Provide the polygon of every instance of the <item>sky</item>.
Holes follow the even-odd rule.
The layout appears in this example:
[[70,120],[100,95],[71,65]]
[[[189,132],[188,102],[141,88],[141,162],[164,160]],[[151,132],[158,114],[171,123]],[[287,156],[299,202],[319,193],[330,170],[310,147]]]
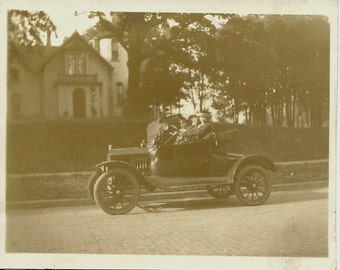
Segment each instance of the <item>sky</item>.
[[46,11],[46,12],[57,27],[57,34],[58,38],[56,38],[54,34],[51,37],[51,44],[54,46],[58,46],[62,44],[65,37],[70,37],[76,30],[81,34],[87,29],[96,24],[97,20],[96,18],[90,19],[88,17],[88,13],[80,12],[76,15],[74,11],[70,10],[66,10],[63,12],[63,16],[60,16],[60,13],[56,11]]
[[[17,9],[35,9],[44,10],[50,17],[57,27],[58,39],[53,36],[51,41],[53,46],[58,46],[62,44],[64,38],[70,36],[76,29],[80,34],[96,23],[96,19],[88,19],[88,13],[81,12],[84,10],[119,11],[129,11],[133,12],[137,11],[172,12],[195,12],[204,13],[208,12],[217,13],[235,13],[243,15],[251,13],[256,14],[325,14],[336,14],[337,0],[323,0],[322,6],[319,0],[261,0],[257,1],[249,0],[214,0],[209,2],[202,0],[176,0],[160,2],[156,2],[153,0],[127,0],[123,1],[119,0],[112,0],[80,1],[76,0],[72,1],[64,0],[52,1],[28,0],[11,0],[8,5],[12,5],[17,8],[13,3],[21,3]],[[79,11],[76,17],[75,10]],[[5,3],[10,0],[3,0]]]
[[63,16],[60,16],[60,12],[52,11],[46,11],[57,28],[57,37],[53,34],[51,37],[51,44],[54,46],[58,46],[62,44],[65,37],[70,37],[76,30],[81,34],[89,28],[95,25],[98,20],[97,18],[88,18],[88,12],[75,12],[70,10],[66,10],[63,14]]

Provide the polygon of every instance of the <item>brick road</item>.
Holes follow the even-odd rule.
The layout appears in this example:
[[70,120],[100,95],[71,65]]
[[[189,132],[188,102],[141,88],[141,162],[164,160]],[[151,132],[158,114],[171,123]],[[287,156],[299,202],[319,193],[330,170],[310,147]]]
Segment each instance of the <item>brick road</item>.
[[56,208],[9,210],[7,214],[7,228],[6,251],[12,253],[73,253],[166,255],[214,255],[237,256],[285,256],[322,257],[328,255],[328,195],[327,188],[308,190],[274,192],[264,206],[248,207],[242,206],[233,196],[225,201],[210,199],[177,201],[164,203],[151,202],[142,208],[137,207],[127,215],[113,216],[104,213],[95,206],[88,206]]

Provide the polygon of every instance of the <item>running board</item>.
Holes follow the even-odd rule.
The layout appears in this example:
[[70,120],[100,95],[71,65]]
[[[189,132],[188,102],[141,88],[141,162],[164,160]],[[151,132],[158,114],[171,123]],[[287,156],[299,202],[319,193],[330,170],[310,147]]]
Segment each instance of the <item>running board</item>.
[[146,181],[158,188],[162,188],[177,187],[181,186],[200,185],[205,185],[220,184],[225,183],[227,182],[227,178],[226,176],[222,177],[221,176],[217,177],[213,177],[209,176],[205,177],[183,177],[175,176],[177,177],[157,176],[146,176]]

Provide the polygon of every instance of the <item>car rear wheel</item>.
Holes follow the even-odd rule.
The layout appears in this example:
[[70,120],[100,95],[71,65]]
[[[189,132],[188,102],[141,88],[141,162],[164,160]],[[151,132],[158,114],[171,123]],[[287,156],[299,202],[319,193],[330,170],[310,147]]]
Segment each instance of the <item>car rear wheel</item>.
[[235,182],[235,192],[238,199],[245,205],[254,206],[263,204],[268,198],[271,192],[272,188],[271,178],[268,171],[261,167],[255,165],[251,165],[244,168],[239,173]]
[[96,204],[105,212],[112,215],[123,214],[127,213],[132,210],[138,201],[139,200],[140,192],[139,184],[135,176],[130,172],[126,170],[118,168],[114,168],[102,174],[98,179],[95,184],[94,189],[94,196]]
[[231,184],[219,184],[221,185],[216,185],[212,186],[210,185],[206,187],[207,190],[209,194],[210,195],[215,198],[220,199],[226,199],[231,196],[234,192],[234,190]]

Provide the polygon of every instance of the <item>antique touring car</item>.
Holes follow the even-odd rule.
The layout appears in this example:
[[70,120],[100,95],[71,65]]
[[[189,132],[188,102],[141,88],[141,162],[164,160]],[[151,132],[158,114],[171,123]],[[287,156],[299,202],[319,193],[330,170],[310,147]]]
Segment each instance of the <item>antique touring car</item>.
[[108,150],[106,160],[95,166],[97,170],[89,180],[89,193],[96,203],[104,212],[114,215],[127,213],[133,209],[139,200],[141,189],[151,192],[158,188],[162,189],[177,186],[203,185],[211,196],[220,199],[225,199],[235,193],[239,201],[246,205],[255,206],[264,203],[270,195],[272,187],[271,178],[271,172],[277,171],[274,163],[266,157],[258,155],[245,155],[230,153],[222,149],[222,145],[228,145],[233,139],[238,130],[232,130],[211,134],[210,138],[186,144],[174,144],[173,142],[178,133],[176,126],[155,120],[147,127],[147,143],[142,143],[140,147],[112,149],[110,145]]

